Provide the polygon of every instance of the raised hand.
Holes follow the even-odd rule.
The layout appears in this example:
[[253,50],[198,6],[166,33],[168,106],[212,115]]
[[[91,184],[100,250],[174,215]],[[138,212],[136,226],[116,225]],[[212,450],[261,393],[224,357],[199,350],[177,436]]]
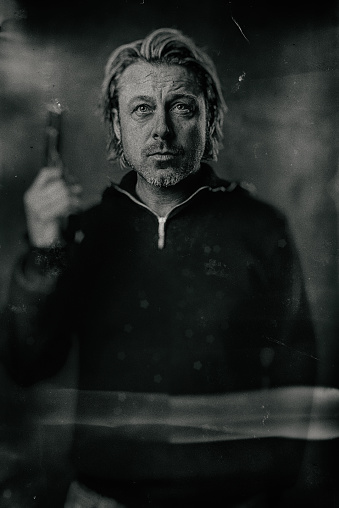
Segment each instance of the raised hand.
[[46,167],[41,170],[31,186],[26,192],[24,196],[24,201],[29,238],[32,245],[42,248],[48,248],[54,246],[62,241],[62,224],[71,213],[76,213],[80,208],[80,195],[82,190],[80,185],[70,185],[65,182],[62,169],[55,167]]

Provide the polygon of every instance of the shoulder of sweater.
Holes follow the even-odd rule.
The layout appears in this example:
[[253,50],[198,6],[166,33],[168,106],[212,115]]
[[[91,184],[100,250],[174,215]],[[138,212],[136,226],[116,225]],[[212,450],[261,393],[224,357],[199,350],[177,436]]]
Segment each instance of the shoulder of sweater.
[[229,203],[231,201],[234,208],[248,216],[253,217],[253,219],[270,218],[279,222],[286,222],[286,214],[274,204],[260,196],[254,184],[246,181],[230,181],[217,177],[211,191],[217,195],[225,197],[225,202]]

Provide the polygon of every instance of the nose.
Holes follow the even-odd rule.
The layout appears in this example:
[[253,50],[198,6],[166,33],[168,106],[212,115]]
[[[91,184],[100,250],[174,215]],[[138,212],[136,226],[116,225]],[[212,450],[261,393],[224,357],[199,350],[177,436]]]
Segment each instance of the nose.
[[152,136],[155,139],[165,139],[169,137],[171,133],[171,128],[168,117],[166,111],[157,110],[154,116],[154,123],[153,127]]

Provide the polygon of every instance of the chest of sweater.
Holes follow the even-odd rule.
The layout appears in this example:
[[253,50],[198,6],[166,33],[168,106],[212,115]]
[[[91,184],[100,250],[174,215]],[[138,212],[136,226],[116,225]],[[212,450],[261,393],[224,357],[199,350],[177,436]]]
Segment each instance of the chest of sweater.
[[[78,292],[78,330],[80,342],[80,367],[84,374],[83,379],[88,386],[102,388],[109,385],[115,389],[188,393],[224,391],[240,384],[242,379],[248,379],[248,356],[252,358],[250,369],[260,373],[260,354],[265,324],[264,313],[265,309],[264,282],[261,278],[262,262],[242,241],[234,225],[216,214],[179,214],[166,222],[166,247],[159,250],[157,239],[157,219],[146,211],[129,217],[126,223],[121,222],[99,231],[96,240],[89,238],[84,242]],[[255,358],[252,350],[257,350]]]

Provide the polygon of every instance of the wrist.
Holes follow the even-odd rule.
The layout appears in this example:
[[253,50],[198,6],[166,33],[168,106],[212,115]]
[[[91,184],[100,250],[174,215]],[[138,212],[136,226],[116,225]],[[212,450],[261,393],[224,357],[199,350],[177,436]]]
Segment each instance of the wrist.
[[39,248],[30,245],[30,248],[17,264],[13,273],[13,287],[19,287],[23,290],[29,293],[41,294],[50,293],[59,277],[65,270],[67,266],[67,253],[65,247]]
[[64,245],[60,244],[56,244],[50,247],[39,247],[31,245],[29,253],[26,262],[25,271],[32,271],[37,272],[42,275],[47,275],[56,273],[61,271],[65,268],[66,264],[66,249]]
[[27,222],[27,228],[30,245],[36,248],[47,249],[54,248],[60,246],[63,242],[60,225],[58,221],[53,221],[49,222],[43,221],[28,217]]

